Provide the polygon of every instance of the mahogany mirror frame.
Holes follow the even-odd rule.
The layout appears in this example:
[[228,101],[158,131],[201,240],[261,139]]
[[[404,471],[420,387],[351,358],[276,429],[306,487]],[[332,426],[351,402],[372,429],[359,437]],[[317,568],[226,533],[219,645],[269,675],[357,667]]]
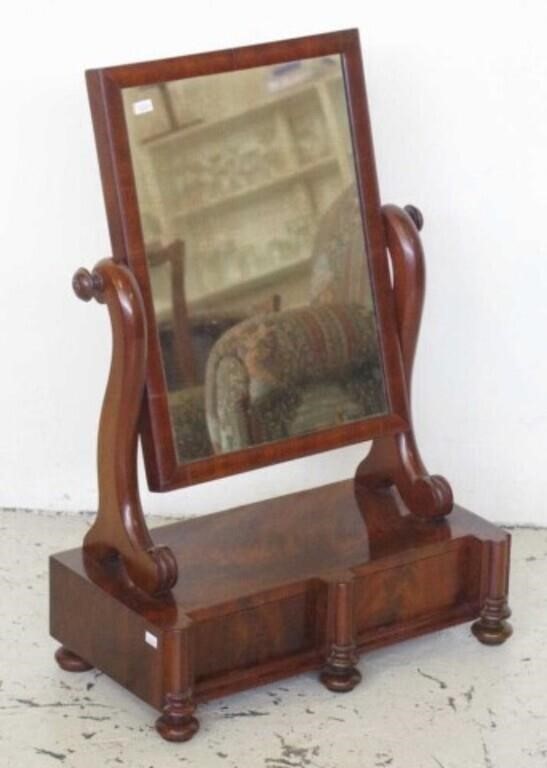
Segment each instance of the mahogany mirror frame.
[[[152,490],[165,491],[350,444],[405,431],[410,428],[409,408],[388,262],[386,238],[379,196],[358,31],[353,29],[283,41],[149,62],[91,70],[86,75],[114,261],[128,266],[135,276],[142,294],[148,331],[146,386],[140,426],[148,483]],[[169,413],[167,384],[162,359],[131,158],[121,89],[199,76],[336,54],[340,55],[345,85],[365,239],[375,310],[387,405],[386,414],[270,443],[179,464]]]

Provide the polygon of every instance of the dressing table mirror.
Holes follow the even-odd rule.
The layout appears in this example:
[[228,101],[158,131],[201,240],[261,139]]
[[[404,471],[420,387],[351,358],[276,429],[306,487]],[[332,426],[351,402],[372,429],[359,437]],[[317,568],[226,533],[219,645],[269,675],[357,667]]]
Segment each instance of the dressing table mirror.
[[[348,692],[360,681],[357,652],[472,619],[474,635],[485,644],[499,644],[510,635],[507,602],[509,535],[454,504],[448,481],[427,471],[418,452],[410,411],[410,381],[424,295],[424,260],[419,234],[423,221],[418,208],[380,205],[358,34],[351,30],[286,41],[87,72],[87,80],[113,255],[73,276],[76,295],[108,305],[113,335],[112,363],[98,430],[98,513],[80,548],[51,557],[51,634],[62,644],[55,656],[62,669],[78,672],[95,666],[160,711],[156,728],[166,740],[186,741],[198,730],[197,703],[314,668],[329,690]],[[139,436],[150,489],[164,492],[357,442],[372,441],[372,449],[345,481],[265,501],[148,531],[140,502],[136,466]]]

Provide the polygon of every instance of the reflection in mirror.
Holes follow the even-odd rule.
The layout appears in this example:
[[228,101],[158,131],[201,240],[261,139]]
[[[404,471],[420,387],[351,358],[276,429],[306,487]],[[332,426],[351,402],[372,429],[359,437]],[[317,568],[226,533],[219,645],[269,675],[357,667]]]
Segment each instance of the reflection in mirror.
[[139,208],[169,397],[170,414],[179,460],[185,462],[328,428],[385,413],[387,409],[340,56],[332,56],[124,89],[124,102]]

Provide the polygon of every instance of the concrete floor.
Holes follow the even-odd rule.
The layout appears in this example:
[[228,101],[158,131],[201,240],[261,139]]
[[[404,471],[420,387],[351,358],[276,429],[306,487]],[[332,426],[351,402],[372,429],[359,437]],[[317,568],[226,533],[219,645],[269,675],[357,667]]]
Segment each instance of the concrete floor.
[[484,648],[471,636],[468,624],[370,653],[361,658],[362,684],[350,694],[329,694],[310,673],[199,707],[200,731],[191,743],[176,745],[163,742],[152,729],[156,713],[97,671],[74,675],[60,671],[52,659],[56,645],[48,636],[47,558],[50,553],[79,545],[89,517],[6,511],[0,513],[0,567],[4,629],[0,636],[0,766],[8,768],[89,768],[126,766],[137,768],[371,768],[546,768],[547,756],[547,530],[515,529],[511,597],[515,634],[503,647]]

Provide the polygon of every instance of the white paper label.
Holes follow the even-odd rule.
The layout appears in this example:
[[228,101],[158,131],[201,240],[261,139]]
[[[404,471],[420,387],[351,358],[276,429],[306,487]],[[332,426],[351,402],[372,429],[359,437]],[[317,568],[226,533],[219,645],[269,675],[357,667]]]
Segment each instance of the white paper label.
[[153,103],[151,99],[145,99],[138,101],[134,102],[132,106],[135,115],[140,115],[148,113],[153,111],[154,107]]
[[155,635],[148,631],[145,631],[145,642],[149,645],[155,649],[157,649],[158,645],[158,639]]

